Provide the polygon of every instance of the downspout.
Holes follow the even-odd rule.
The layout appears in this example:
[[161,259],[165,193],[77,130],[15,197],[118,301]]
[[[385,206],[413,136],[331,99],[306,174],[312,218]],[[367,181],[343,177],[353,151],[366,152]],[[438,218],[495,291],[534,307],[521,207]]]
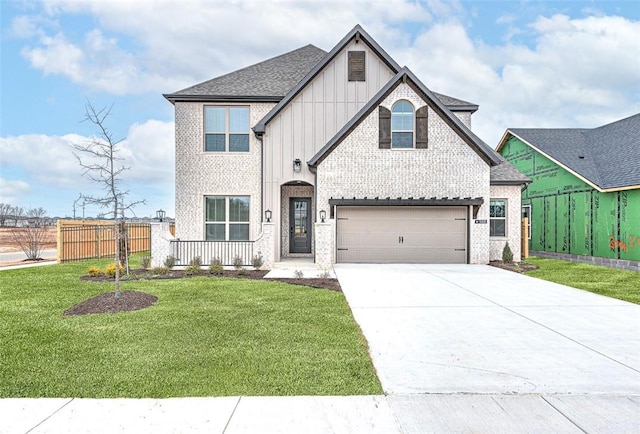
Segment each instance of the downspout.
[[314,174],[313,202],[314,216],[314,231],[313,235],[314,235],[313,241],[314,249],[313,248],[314,265],[316,262],[317,240],[315,236],[315,223],[317,223],[317,216],[319,211],[317,205],[317,167],[312,166],[307,163],[310,172]]

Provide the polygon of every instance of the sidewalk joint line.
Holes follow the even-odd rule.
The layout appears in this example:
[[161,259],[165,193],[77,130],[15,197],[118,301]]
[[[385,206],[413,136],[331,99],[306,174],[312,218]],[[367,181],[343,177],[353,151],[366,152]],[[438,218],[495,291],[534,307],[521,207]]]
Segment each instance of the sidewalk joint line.
[[24,433],[27,434],[31,432],[43,424],[52,417],[59,412],[69,404],[74,401],[75,398],[71,398],[64,404],[59,408],[57,409],[52,413],[37,424]]
[[222,432],[222,434],[224,434],[227,430],[228,427],[231,422],[231,421],[242,398],[243,397],[239,396],[237,401],[229,418]]
[[586,431],[567,415],[565,414],[550,402],[546,399],[544,395],[540,395],[540,398],[544,401],[557,412],[570,422],[575,426],[581,431],[585,434],[589,432]]

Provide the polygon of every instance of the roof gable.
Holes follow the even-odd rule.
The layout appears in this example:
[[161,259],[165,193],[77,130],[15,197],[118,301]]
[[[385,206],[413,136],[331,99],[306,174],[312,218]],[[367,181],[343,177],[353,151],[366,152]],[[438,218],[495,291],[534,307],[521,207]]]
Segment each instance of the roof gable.
[[328,53],[310,44],[303,47],[227,74],[195,85],[171,94],[164,95],[170,102],[183,101],[270,101],[275,102],[279,101]]
[[640,185],[640,165],[636,162],[640,161],[640,113],[624,119],[593,129],[534,129],[512,128],[507,130],[496,150],[500,151],[510,136],[514,136],[577,176],[600,190],[616,189]]
[[315,155],[308,162],[309,166],[314,167],[321,163],[370,113],[377,108],[384,99],[400,84],[406,82],[422,97],[430,108],[439,114],[460,137],[488,164],[492,166],[500,164],[501,160],[497,153],[479,138],[456,117],[439,98],[424,85],[407,67],[403,67],[345,126]]
[[307,75],[292,88],[289,92],[253,129],[256,134],[265,133],[266,124],[271,120],[290,102],[301,92],[303,88],[313,80],[327,64],[337,56],[347,45],[354,38],[368,45],[370,49],[374,51],[395,74],[401,68],[386,52],[360,25],[356,25],[328,54],[309,71]]

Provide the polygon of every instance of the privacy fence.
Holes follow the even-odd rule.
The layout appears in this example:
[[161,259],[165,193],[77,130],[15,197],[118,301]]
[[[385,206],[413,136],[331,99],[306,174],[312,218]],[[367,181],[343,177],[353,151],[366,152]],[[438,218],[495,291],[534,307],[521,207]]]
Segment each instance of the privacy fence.
[[[63,262],[87,259],[110,257],[114,256],[116,247],[114,221],[57,220],[57,262]],[[123,241],[123,247],[127,248],[130,253],[135,253],[149,251],[151,246],[150,237],[150,223],[137,223],[125,222],[124,227],[126,236]]]

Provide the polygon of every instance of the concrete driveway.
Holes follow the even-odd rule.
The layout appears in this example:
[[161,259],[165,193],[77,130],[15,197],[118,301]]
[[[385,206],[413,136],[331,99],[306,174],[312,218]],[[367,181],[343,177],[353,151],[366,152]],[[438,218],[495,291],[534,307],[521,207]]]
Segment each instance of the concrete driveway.
[[[479,413],[482,420],[496,420],[505,415],[518,427],[527,420],[548,422],[550,431],[569,432],[578,426],[588,432],[617,431],[640,432],[640,306],[488,266],[476,265],[383,265],[337,264],[335,270],[355,318],[368,341],[371,355],[385,393],[392,396],[391,403],[400,414],[399,419],[408,418],[404,426],[407,433],[413,425],[438,419],[431,409],[468,410],[466,414]],[[452,429],[462,428],[446,424],[439,428]],[[471,427],[480,428],[477,416]],[[553,419],[564,414],[563,422]],[[605,421],[605,425],[597,425],[596,420]],[[482,397],[491,396],[491,403]],[[570,427],[562,424],[571,420]]]

